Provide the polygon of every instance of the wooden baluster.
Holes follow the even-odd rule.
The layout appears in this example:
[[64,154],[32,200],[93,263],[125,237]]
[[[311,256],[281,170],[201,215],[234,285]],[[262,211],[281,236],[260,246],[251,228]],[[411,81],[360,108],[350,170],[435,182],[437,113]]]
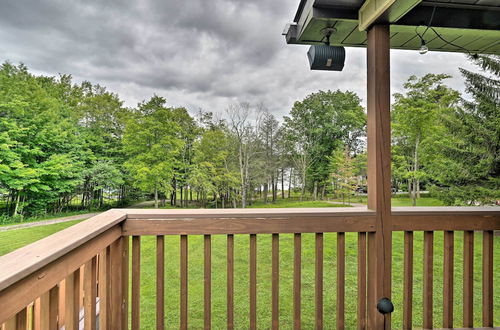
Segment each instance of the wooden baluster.
[[132,289],[132,308],[131,321],[132,329],[140,329],[140,276],[141,264],[140,260],[141,242],[141,236],[133,236],[132,239]]
[[165,246],[164,241],[164,236],[160,235],[156,237],[156,326],[157,330],[164,330],[164,289],[165,291],[164,282],[164,250]]
[[16,330],[27,330],[28,326],[28,307],[26,307],[16,314]]
[[40,330],[41,328],[41,300],[40,298],[36,298],[33,304],[32,315],[32,330]]
[[483,323],[483,327],[493,327],[493,260],[493,231],[483,231],[483,261],[482,298]]
[[211,329],[211,235],[204,235],[204,327],[206,330]]
[[0,330],[16,330],[16,316],[13,316],[4,323],[2,324],[0,324]]
[[94,257],[85,264],[84,281],[84,325],[86,330],[96,330],[96,291],[97,287],[96,280],[96,257]]
[[337,235],[337,307],[337,317],[336,321],[337,325],[337,329],[345,329],[345,233],[339,232]]
[[110,301],[111,279],[110,275],[111,273],[110,252],[110,248],[108,247],[101,252],[99,259],[99,283],[98,287],[99,301],[99,329],[108,329],[110,326]]
[[83,308],[84,304],[84,265],[81,265],[80,268],[80,279],[79,290],[80,288],[79,297],[79,309]]
[[272,329],[279,329],[279,234],[272,234]]
[[123,243],[122,259],[121,278],[122,290],[123,294],[122,299],[122,310],[121,315],[122,319],[121,326],[122,324],[121,330],[128,330],[129,328],[128,320],[129,310],[128,304],[129,298],[129,241],[130,241],[128,236],[122,237]]
[[257,282],[256,278],[257,270],[257,238],[256,234],[250,234],[250,241],[249,262],[250,266],[249,273],[250,282],[249,289],[250,311],[250,329],[253,330],[257,329]]
[[51,289],[40,297],[40,330],[57,330],[58,328],[57,316],[58,308],[58,303],[59,287],[56,285]]
[[444,256],[443,273],[444,277],[443,288],[443,328],[453,328],[453,302],[454,296],[453,292],[454,284],[454,231],[444,231]]
[[463,327],[473,327],[473,265],[474,231],[464,231],[464,256],[463,260],[464,266],[463,277]]
[[65,301],[66,305],[65,312],[65,330],[79,330],[79,317],[80,285],[80,270],[79,268],[73,272],[73,273],[66,277],[65,284]]
[[367,255],[368,261],[367,265],[368,269],[367,273],[369,274],[367,282],[367,309],[368,329],[377,329],[377,314],[378,312],[376,308],[377,300],[376,293],[377,283],[375,273],[376,275],[376,237],[375,232],[370,232],[367,234],[368,246],[368,251]]
[[315,305],[315,330],[323,329],[323,233],[316,233],[315,248]]
[[121,260],[122,248],[122,239],[120,238],[113,243],[110,247],[111,276],[110,301],[110,328],[119,330],[121,327],[121,309],[122,302],[121,279],[121,266],[122,258]]
[[301,233],[294,233],[294,267],[293,290],[293,298],[294,320],[294,330],[301,330]]
[[423,329],[433,329],[433,237],[434,233],[431,231],[424,231],[424,260],[423,283]]
[[234,235],[228,233],[227,238],[227,329],[234,329]]
[[[27,330],[28,322],[28,309],[29,308],[25,307],[14,316],[8,320],[4,323],[3,328],[5,330]],[[0,329],[2,329],[2,327],[0,324]]]
[[412,313],[413,291],[413,235],[414,237],[413,231],[404,231],[404,277],[403,304],[403,329],[412,329]]
[[110,247],[110,270],[111,281],[110,296],[110,328],[116,330],[128,328],[128,256],[129,237],[122,237],[114,242]]
[[358,291],[358,300],[357,317],[358,315],[357,325],[359,330],[363,330],[366,329],[366,233],[361,231],[358,235],[358,275],[357,279]]
[[59,283],[59,295],[58,300],[59,298],[59,305],[58,303],[59,308],[58,313],[58,323],[60,327],[64,325],[65,325],[65,311],[66,307],[65,296],[65,290],[66,282],[67,281],[63,280]]
[[181,235],[180,238],[180,330],[188,330],[188,235]]

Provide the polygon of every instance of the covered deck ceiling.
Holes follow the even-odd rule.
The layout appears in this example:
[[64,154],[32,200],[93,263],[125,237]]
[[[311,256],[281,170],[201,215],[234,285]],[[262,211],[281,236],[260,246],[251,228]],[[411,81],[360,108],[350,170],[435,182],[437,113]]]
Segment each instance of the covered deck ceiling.
[[424,38],[426,46],[432,51],[437,51],[488,54],[500,54],[500,0],[339,0],[301,0],[293,23],[287,27],[284,33],[288,44],[322,44],[325,40],[325,29],[334,28],[333,32],[330,38],[330,45],[334,46],[357,47],[367,47],[367,28],[374,23],[385,23],[390,24],[390,48],[395,49],[418,50],[422,42],[419,34]]

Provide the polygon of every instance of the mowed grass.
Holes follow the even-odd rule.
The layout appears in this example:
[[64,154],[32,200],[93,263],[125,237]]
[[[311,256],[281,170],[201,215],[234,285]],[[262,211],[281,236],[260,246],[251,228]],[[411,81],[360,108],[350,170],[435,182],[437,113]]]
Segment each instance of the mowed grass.
[[262,201],[256,201],[249,205],[248,204],[248,208],[306,208],[327,207],[349,207],[349,205],[345,205],[332,203],[327,201],[302,201],[282,199],[277,199],[274,203],[270,202],[266,204]]
[[[416,200],[416,206],[444,206],[444,203],[440,200],[436,198],[430,197],[422,197]],[[401,197],[397,196],[399,197],[393,198],[391,200],[391,205],[394,206],[412,206],[412,203],[410,198],[406,197]]]
[[[427,196],[428,195],[423,194],[422,198],[418,198],[416,202],[416,206],[444,206],[445,204],[440,200],[436,198]],[[391,204],[393,207],[404,206],[412,206],[411,199],[407,196],[399,195],[391,198]],[[356,197],[351,197],[350,202],[353,203],[367,204],[367,196],[354,196]],[[342,202],[342,199],[334,199],[338,202]],[[347,204],[347,198],[346,201]]]
[[[367,196],[355,196],[348,199],[347,197],[344,201],[342,198],[332,199],[329,201],[324,200],[310,201],[300,201],[296,198],[290,199],[282,199],[279,196],[275,203],[269,202],[266,204],[261,200],[255,201],[247,208],[275,208],[288,207],[292,208],[305,207],[349,207],[349,202],[355,204],[367,204]],[[421,198],[417,199],[417,206],[444,206],[443,202],[439,199],[423,195]],[[413,206],[410,198],[406,196],[397,196],[390,199],[392,207],[405,206]],[[346,203],[343,205],[340,203]]]
[[41,239],[54,233],[64,229],[77,223],[83,220],[74,220],[76,221],[71,221],[43,226],[34,227],[30,228],[26,228],[0,232],[0,256]]
[[[214,235],[212,239],[212,325],[214,329],[226,329],[226,235]],[[236,329],[249,328],[249,294],[248,290],[249,276],[249,235],[235,235],[235,273],[235,293],[234,304]],[[141,329],[151,329],[155,328],[155,284],[156,250],[154,237],[146,236],[141,239]],[[203,329],[203,236],[189,236],[189,329]],[[268,329],[271,324],[271,235],[258,235],[257,299],[258,329]],[[179,325],[179,236],[166,236],[165,275],[166,286],[165,299],[166,329],[177,329]],[[280,237],[280,324],[283,329],[292,329],[293,235],[283,233]],[[304,329],[312,329],[314,325],[314,290],[315,234],[302,234],[302,323]],[[336,233],[325,233],[324,239],[324,329],[335,329],[336,315]],[[357,233],[346,233],[346,329],[355,328],[357,299]],[[0,232],[0,256],[79,222],[79,220],[63,223],[4,232]],[[394,232],[393,237],[393,301],[395,305],[393,316],[393,328],[402,328],[403,253],[404,249],[403,232]],[[423,232],[416,232],[414,244],[414,283],[413,324],[415,328],[422,328],[423,282]],[[442,326],[443,243],[443,232],[436,232],[434,237],[434,328]],[[455,326],[462,326],[463,233],[458,231],[455,235],[455,300],[454,307]],[[474,326],[481,326],[481,293],[482,233],[476,232],[475,237],[474,271]],[[500,326],[500,237],[496,236],[494,242],[494,325]],[[308,205],[316,202],[302,202]]]
[[[235,329],[248,329],[249,319],[249,249],[249,235],[236,235],[234,239],[235,243],[234,276],[235,289],[234,307]],[[203,329],[203,236],[189,236],[189,327],[193,329]],[[226,327],[226,236],[212,236],[212,325],[214,329],[222,329]],[[257,313],[259,330],[271,328],[271,235],[258,235],[257,268]],[[155,325],[155,295],[155,237],[143,237],[141,253],[141,329],[153,329]],[[179,292],[180,288],[179,257],[179,236],[166,236],[165,260],[166,270],[165,280],[166,288],[165,304],[166,318],[166,329],[177,329],[179,325]],[[293,234],[282,234],[280,238],[280,324],[282,329],[291,329],[293,324],[292,304],[293,264]],[[314,294],[315,234],[302,234],[302,323],[304,329],[312,329],[314,325]],[[324,329],[334,329],[336,322],[336,233],[325,233],[324,238]],[[346,233],[346,278],[345,311],[346,329],[356,328],[357,284],[357,233]],[[395,307],[393,315],[393,325],[395,329],[402,328],[403,252],[403,232],[395,232],[393,236],[393,300]],[[414,269],[413,324],[415,328],[422,328],[423,284],[422,280],[423,262],[423,232],[416,232],[414,244]],[[434,243],[434,326],[440,328],[442,324],[443,240],[443,232],[436,232]],[[457,232],[455,236],[455,311],[454,315],[456,327],[462,324],[462,311],[463,233]],[[474,326],[481,326],[481,291],[482,233],[475,233],[474,277]],[[494,254],[494,284],[495,288],[494,295],[495,325],[500,325],[500,253]],[[494,250],[500,251],[500,240],[496,236]]]

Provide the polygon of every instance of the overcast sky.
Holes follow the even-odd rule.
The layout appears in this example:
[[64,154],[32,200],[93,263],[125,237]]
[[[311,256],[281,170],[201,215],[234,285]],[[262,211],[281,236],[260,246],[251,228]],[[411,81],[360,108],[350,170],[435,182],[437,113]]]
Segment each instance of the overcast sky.
[[[293,19],[299,0],[127,0],[85,0],[80,1],[62,0],[7,0],[0,3],[0,60],[26,64],[33,73],[52,75],[60,73],[72,74],[76,82],[86,80],[106,86],[110,90],[119,94],[127,106],[133,106],[155,93],[165,97],[170,106],[185,106],[193,113],[200,109],[222,113],[229,104],[241,101],[254,103],[263,102],[279,117],[289,111],[294,102],[318,90],[337,89],[355,91],[364,101],[366,92],[366,68],[365,49],[347,48],[346,62],[343,72],[322,72],[309,70],[306,54],[309,46],[287,45],[281,33],[285,25]],[[391,51],[392,75],[392,92],[399,92],[404,81],[412,74],[421,75],[429,72],[450,74],[455,77],[447,82],[454,88],[463,90],[463,80],[458,72],[459,67],[471,68],[464,55],[447,53],[432,53],[421,55],[416,51]]]

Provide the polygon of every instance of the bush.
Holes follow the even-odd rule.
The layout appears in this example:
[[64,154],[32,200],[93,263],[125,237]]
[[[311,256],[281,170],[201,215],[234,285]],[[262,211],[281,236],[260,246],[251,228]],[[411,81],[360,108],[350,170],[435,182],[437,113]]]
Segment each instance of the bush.
[[23,217],[22,215],[13,216],[5,215],[7,214],[4,214],[0,215],[0,225],[22,222],[24,218]]

